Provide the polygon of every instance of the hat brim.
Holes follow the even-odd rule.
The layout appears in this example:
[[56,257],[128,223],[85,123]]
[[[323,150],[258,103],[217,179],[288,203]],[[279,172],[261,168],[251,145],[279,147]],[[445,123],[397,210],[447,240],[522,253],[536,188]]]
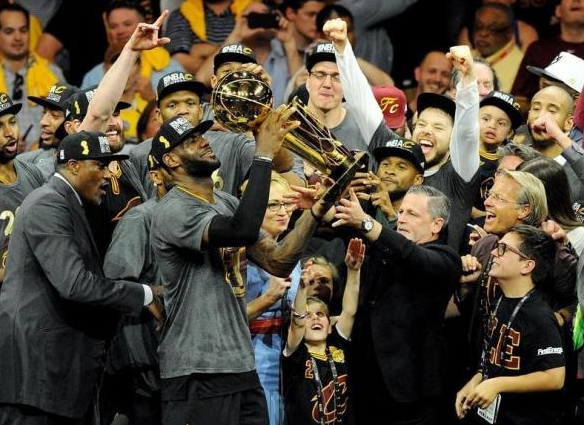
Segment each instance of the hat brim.
[[555,76],[544,69],[536,66],[529,65],[525,67],[528,71],[537,76],[540,77],[544,76],[546,78],[550,79],[554,81],[561,82],[561,80]]
[[185,81],[172,84],[162,90],[158,93],[156,101],[158,106],[160,105],[160,101],[169,95],[176,92],[181,91],[188,91],[197,94],[200,99],[202,98],[205,92],[205,85],[199,81],[191,80],[189,81]]
[[166,149],[166,153],[170,151],[175,147],[179,145],[184,142],[187,138],[191,137],[197,134],[202,135],[210,129],[214,123],[212,120],[208,120],[201,122],[196,126],[186,131],[173,143]]
[[1,111],[0,112],[0,116],[2,116],[8,114],[12,114],[17,115],[21,109],[22,108],[22,104],[20,103],[15,103],[11,106]]
[[451,99],[444,95],[437,94],[433,93],[421,93],[417,98],[417,107],[418,117],[426,108],[436,108],[441,110],[445,112],[452,117],[453,121],[455,117],[456,106],[455,101]]
[[396,118],[393,116],[386,116],[384,113],[384,119],[387,126],[392,129],[396,129],[401,127],[405,124],[406,118],[405,113],[402,117]]
[[129,155],[123,154],[105,154],[103,155],[88,155],[81,158],[70,158],[64,161],[58,160],[57,163],[63,163],[69,160],[73,159],[79,161],[94,160],[108,163],[114,161],[118,161],[125,160],[129,159]]
[[221,53],[217,54],[214,58],[214,72],[216,72],[220,66],[228,62],[234,62],[243,64],[248,63],[252,63],[257,64],[257,60],[251,56],[246,55],[239,53],[231,52],[226,53]]
[[39,105],[47,108],[53,110],[58,110],[64,112],[66,108],[66,103],[64,104],[60,104],[54,101],[45,98],[33,96],[28,96],[28,99],[33,102]]
[[480,102],[479,107],[481,108],[489,105],[494,106],[502,110],[506,113],[510,120],[512,129],[515,130],[525,122],[520,112],[514,107],[508,103],[496,97],[487,97]]
[[423,174],[425,170],[418,161],[414,154],[404,149],[385,146],[387,147],[381,147],[375,148],[372,152],[375,159],[378,164],[385,158],[390,156],[399,157],[404,159],[408,161],[419,171]]
[[326,52],[322,52],[320,53],[316,53],[309,55],[306,61],[306,68],[309,73],[314,66],[315,65],[320,62],[336,62],[336,58],[335,54]]

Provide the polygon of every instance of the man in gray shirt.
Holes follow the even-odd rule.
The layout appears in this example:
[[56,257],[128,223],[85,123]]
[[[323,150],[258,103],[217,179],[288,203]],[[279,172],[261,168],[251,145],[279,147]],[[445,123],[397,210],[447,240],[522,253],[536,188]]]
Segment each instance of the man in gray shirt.
[[183,117],[175,117],[165,123],[153,140],[153,159],[169,171],[175,186],[159,203],[152,222],[151,241],[165,291],[165,304],[168,320],[163,330],[159,353],[162,382],[163,425],[181,425],[185,423],[242,424],[268,424],[265,398],[255,368],[254,355],[247,321],[245,295],[245,272],[246,256],[273,275],[288,276],[296,264],[326,207],[320,203],[302,215],[289,235],[278,243],[260,230],[268,199],[273,157],[280,148],[284,135],[300,123],[289,120],[294,108],[281,107],[269,114],[259,130],[247,188],[240,202],[230,194],[214,190],[211,174],[221,165],[208,142],[202,135],[212,124],[207,121],[195,127]]

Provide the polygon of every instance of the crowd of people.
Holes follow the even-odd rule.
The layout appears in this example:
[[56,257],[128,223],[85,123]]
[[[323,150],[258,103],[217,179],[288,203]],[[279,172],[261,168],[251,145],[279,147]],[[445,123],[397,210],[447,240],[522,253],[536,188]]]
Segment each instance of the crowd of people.
[[[406,93],[392,80],[392,43],[382,23],[416,1],[234,0],[112,0],[89,3],[45,0],[43,8],[31,0],[0,3],[0,425],[203,425],[544,424],[570,425],[584,422],[584,97],[584,3],[578,0],[558,0],[554,10],[561,33],[548,39],[535,23],[515,18],[513,1],[478,1],[470,23],[456,31],[459,43],[442,52],[431,48],[413,72],[418,87]],[[81,53],[75,45],[74,13],[88,13],[87,30],[97,21],[109,44]],[[245,126],[260,103],[264,109]]]

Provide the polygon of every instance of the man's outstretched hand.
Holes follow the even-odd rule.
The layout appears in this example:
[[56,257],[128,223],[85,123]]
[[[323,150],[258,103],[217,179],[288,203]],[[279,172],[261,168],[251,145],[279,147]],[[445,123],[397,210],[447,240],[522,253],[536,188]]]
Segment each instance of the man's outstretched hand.
[[168,44],[170,42],[170,38],[166,37],[159,38],[159,32],[161,26],[169,14],[168,10],[165,10],[153,24],[139,23],[127,44],[131,49],[135,51],[148,50]]

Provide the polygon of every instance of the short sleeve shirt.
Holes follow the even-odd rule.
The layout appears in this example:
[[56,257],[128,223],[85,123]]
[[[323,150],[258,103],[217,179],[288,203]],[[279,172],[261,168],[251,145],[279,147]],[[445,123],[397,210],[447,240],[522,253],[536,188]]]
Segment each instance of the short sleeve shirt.
[[236,198],[224,192],[214,192],[216,203],[209,203],[175,186],[160,202],[154,216],[151,232],[151,242],[165,291],[165,306],[167,314],[167,322],[163,330],[159,353],[162,378],[172,378],[197,373],[241,373],[255,370],[254,354],[247,322],[245,295],[246,269],[245,247],[217,248],[204,247],[203,233],[213,217],[217,215],[233,216],[239,203]]

